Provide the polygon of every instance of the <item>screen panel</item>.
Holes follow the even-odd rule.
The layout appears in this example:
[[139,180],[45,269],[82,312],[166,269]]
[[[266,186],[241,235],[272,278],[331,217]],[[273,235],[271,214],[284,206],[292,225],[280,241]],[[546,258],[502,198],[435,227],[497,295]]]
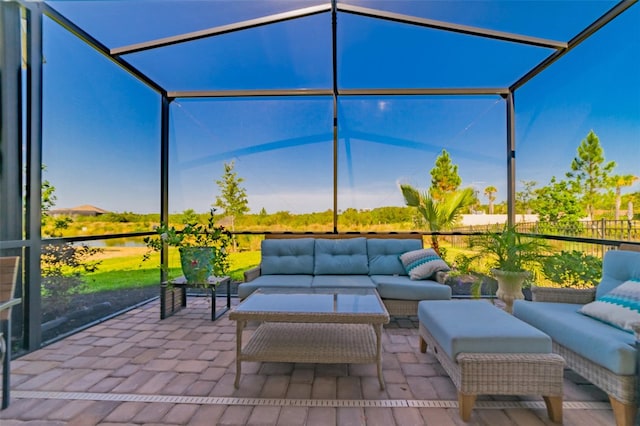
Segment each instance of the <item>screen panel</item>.
[[[506,142],[505,105],[500,97],[399,96],[373,97],[342,97],[339,104],[338,197],[339,212],[365,212],[387,207],[405,207],[399,185],[406,183],[418,189],[427,190],[431,185],[431,172],[437,158],[445,149],[456,166],[462,182],[459,188],[470,187],[481,197],[485,186],[495,186],[501,199],[506,197],[506,164],[504,157]],[[358,223],[341,213],[338,222],[340,231],[408,230],[428,230],[413,223],[375,224]],[[476,206],[478,214],[483,210]],[[386,224],[396,228],[391,230]]]
[[[225,165],[233,165],[233,170],[246,194],[248,216],[245,222],[238,221],[236,230],[300,230],[291,215],[324,212],[333,208],[333,137],[331,129],[333,113],[332,100],[326,97],[306,97],[302,98],[254,98],[218,99],[209,101],[177,100],[171,105],[172,129],[170,152],[170,212],[177,212],[190,208],[200,212],[209,209],[222,194],[222,187],[215,181],[222,181],[225,174]],[[321,231],[331,230],[333,225],[329,221],[320,225]]]

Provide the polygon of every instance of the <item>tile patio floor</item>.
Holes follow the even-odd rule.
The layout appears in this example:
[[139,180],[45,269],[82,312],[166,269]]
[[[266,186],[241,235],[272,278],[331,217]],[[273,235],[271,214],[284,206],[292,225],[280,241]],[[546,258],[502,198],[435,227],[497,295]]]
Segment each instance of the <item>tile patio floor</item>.
[[[189,298],[187,308],[164,320],[159,320],[159,302],[155,301],[13,361],[12,366],[12,398],[10,408],[0,412],[1,425],[158,425],[409,425],[550,425],[541,397],[479,397],[470,422],[464,424],[458,416],[455,388],[431,353],[420,354],[415,318],[393,318],[383,334],[383,369],[387,389],[380,391],[374,365],[325,365],[278,363],[243,363],[243,376],[238,391],[233,386],[235,371],[235,324],[226,315],[211,323],[208,302],[203,298]],[[564,425],[614,425],[613,415],[605,394],[568,370],[565,377]]]

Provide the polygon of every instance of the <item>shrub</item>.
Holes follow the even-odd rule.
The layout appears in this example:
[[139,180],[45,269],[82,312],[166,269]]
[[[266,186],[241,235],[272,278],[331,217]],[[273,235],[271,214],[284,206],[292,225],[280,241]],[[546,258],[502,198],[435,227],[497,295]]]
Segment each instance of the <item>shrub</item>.
[[571,251],[562,251],[553,255],[546,257],[542,266],[542,273],[548,280],[563,287],[567,287],[584,288],[596,286],[601,278],[602,270],[602,261],[597,257],[575,250]]

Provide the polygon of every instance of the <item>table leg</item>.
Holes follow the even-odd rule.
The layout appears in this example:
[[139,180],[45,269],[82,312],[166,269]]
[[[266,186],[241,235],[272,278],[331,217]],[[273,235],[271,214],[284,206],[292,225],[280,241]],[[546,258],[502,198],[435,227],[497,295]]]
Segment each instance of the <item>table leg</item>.
[[181,303],[182,307],[186,307],[187,305],[187,286],[185,285],[183,286],[181,286]]
[[214,295],[212,305],[212,321],[216,320],[226,313],[230,309],[231,305],[230,288],[230,279],[226,279],[227,287],[227,302],[226,307],[214,312],[215,306],[215,301],[216,289],[215,285],[211,286]]
[[216,318],[217,320],[216,311],[216,285],[212,285],[208,287],[211,293],[211,319],[213,322]]
[[382,324],[377,324],[379,325],[374,325],[374,329],[376,334],[376,349],[377,369],[379,382],[381,391],[385,389],[385,386],[382,373],[381,345]]
[[241,373],[241,361],[242,341],[242,337],[243,329],[245,325],[245,321],[238,320],[236,330],[236,374],[234,384],[235,389],[239,388],[239,385]]

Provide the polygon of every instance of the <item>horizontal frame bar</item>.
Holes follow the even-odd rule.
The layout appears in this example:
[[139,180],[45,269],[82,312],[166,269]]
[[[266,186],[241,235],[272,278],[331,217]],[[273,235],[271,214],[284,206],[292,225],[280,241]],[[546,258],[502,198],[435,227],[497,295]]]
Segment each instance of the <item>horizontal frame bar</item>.
[[298,96],[332,96],[334,92],[330,89],[262,89],[258,90],[213,90],[191,91],[173,91],[167,92],[168,99],[183,98],[210,98],[233,97],[275,97]]
[[342,96],[381,96],[404,95],[498,95],[503,96],[509,93],[509,88],[415,88],[400,88],[398,89],[339,89],[338,94]]

